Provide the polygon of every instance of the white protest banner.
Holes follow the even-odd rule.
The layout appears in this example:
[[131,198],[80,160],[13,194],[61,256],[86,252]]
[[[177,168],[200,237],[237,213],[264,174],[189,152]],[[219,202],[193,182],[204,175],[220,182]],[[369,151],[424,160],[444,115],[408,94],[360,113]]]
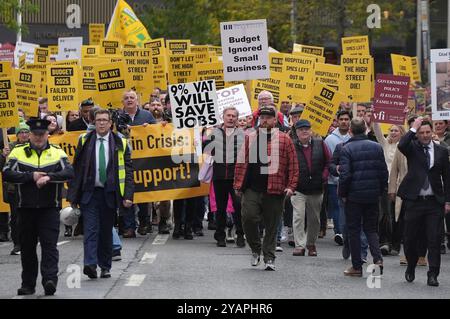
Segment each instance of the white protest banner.
[[223,123],[223,110],[227,108],[232,106],[236,108],[239,112],[239,118],[242,118],[251,115],[252,113],[251,107],[248,100],[244,85],[240,83],[240,85],[233,86],[228,88],[217,91],[217,102],[218,106],[219,118],[220,123]]
[[269,60],[268,51],[267,23],[265,19],[263,20],[254,20],[227,22],[220,23],[221,37],[223,51],[224,77],[225,81],[253,80],[254,79],[265,79],[270,78]]
[[431,50],[430,60],[431,62],[431,89],[432,111],[432,120],[446,120],[450,119],[450,48],[445,49],[437,49]]
[[58,45],[59,49],[57,59],[59,61],[63,60],[80,59],[82,58],[82,52],[83,38],[81,37],[69,37],[67,38],[59,38],[58,41]]
[[34,56],[35,48],[39,48],[39,45],[30,43],[22,42],[17,42],[16,45],[14,55],[14,62],[15,66],[19,66],[19,58],[24,54],[26,54],[26,63],[34,63]]
[[214,80],[207,80],[205,81],[194,82],[174,85],[169,85],[170,96],[170,100],[172,108],[173,118],[173,123],[178,129],[191,128],[205,126],[213,126],[219,124],[217,101],[217,97]]

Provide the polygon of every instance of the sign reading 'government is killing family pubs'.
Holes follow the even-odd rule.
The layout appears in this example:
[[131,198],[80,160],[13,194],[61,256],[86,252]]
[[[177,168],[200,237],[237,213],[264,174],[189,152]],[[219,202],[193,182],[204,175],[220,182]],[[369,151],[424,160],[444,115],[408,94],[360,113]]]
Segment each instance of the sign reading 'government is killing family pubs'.
[[221,37],[223,51],[224,77],[225,81],[234,81],[260,79],[266,79],[270,77],[267,32],[267,25],[266,20],[250,20],[244,21],[226,22],[220,23]]

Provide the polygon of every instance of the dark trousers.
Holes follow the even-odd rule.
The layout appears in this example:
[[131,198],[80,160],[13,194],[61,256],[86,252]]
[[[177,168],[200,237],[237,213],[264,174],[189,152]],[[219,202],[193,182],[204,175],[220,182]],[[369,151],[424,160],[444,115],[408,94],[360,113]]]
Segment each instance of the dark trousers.
[[42,284],[51,279],[57,285],[58,277],[58,269],[59,253],[57,249],[57,244],[59,233],[59,227],[60,223],[59,216],[59,208],[19,208],[18,210],[21,217],[20,230],[21,259],[22,265],[22,287],[35,288],[38,272],[38,259],[36,250],[38,241],[39,240],[41,248],[41,261],[40,265],[42,280]]
[[8,234],[9,230],[9,224],[8,226],[9,218],[9,213],[7,212],[0,212],[0,233]]
[[193,198],[174,200],[173,204],[173,208],[174,218],[175,227],[179,227],[180,225],[185,224],[185,227],[191,230],[194,219],[194,217],[197,207],[197,198],[195,197]]
[[88,204],[82,204],[80,208],[84,219],[84,265],[98,265],[101,269],[110,270],[112,261],[112,252],[113,248],[112,243],[112,229],[115,218],[116,210],[111,208],[107,205],[104,190],[96,187]]
[[383,192],[379,202],[380,210],[378,225],[378,229],[380,240],[380,246],[387,245],[391,248],[392,240],[393,228],[392,221],[392,217],[394,210],[393,204],[388,197],[387,192]]
[[441,233],[442,225],[444,218],[444,205],[437,202],[435,198],[427,200],[405,201],[404,234],[404,248],[406,257],[408,262],[408,266],[415,267],[419,258],[418,245],[418,240],[424,238],[418,234],[424,231],[426,239],[428,253],[429,273],[439,276],[441,257],[440,253]]
[[121,207],[120,210],[120,215],[122,216],[123,224],[123,228],[125,231],[130,229],[134,231],[136,230],[136,225],[135,206],[133,205],[129,208]]
[[10,222],[11,234],[11,238],[15,246],[20,245],[20,239],[19,228],[20,218],[18,212],[18,198],[17,193],[11,194],[13,193],[8,193],[8,200],[10,204],[11,216]]
[[290,199],[289,198],[284,201],[283,221],[284,226],[291,227],[293,226],[293,207]]
[[142,204],[137,204],[139,209],[138,215],[139,225],[140,226],[144,226],[148,225],[150,221],[149,212],[149,203],[140,203]]
[[361,230],[361,225],[368,241],[369,247],[373,258],[373,262],[376,263],[383,260],[382,259],[379,243],[379,238],[377,233],[378,219],[378,203],[358,203],[347,200],[345,210],[351,254],[352,264],[354,269],[359,270],[362,268],[361,249],[361,240],[360,236]]
[[322,204],[320,214],[320,230],[322,231],[326,231],[327,227],[327,218],[328,214],[327,210],[328,204],[328,187],[324,187],[324,192]]
[[[404,230],[405,203],[403,200],[398,220],[395,222],[395,212],[392,217],[393,218],[392,222],[393,226],[392,241],[392,249],[396,250],[400,253],[401,245],[403,240]],[[425,257],[427,249],[427,245],[426,241],[424,224],[418,236],[417,244],[417,248],[419,257]]]
[[216,222],[217,228],[215,234],[215,238],[218,240],[223,240],[227,237],[225,232],[227,217],[227,212],[226,212],[229,195],[231,195],[234,211],[233,217],[233,221],[236,227],[236,235],[243,235],[244,233],[242,225],[241,210],[241,206],[240,199],[235,193],[233,187],[233,180],[218,180],[213,182],[217,208],[216,217]]
[[194,214],[193,227],[195,231],[204,229],[203,228],[203,222],[206,208],[205,205],[205,197],[203,196],[198,196],[200,197],[196,197],[196,209]]

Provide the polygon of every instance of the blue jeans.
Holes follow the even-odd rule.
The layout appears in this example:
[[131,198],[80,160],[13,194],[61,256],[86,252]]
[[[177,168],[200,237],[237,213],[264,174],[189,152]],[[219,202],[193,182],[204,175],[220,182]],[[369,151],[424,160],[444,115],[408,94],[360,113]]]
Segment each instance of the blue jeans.
[[[346,224],[345,208],[345,204],[343,203],[341,199],[340,198],[338,202],[339,206],[340,215],[339,219],[340,223],[340,228],[342,231],[342,233],[344,241],[344,246],[349,248],[348,228]],[[360,234],[361,246],[361,258],[367,260],[368,250],[368,243],[367,238],[363,230],[362,229]]]
[[340,225],[340,214],[338,202],[337,189],[337,185],[332,184],[328,184],[328,217],[333,219],[334,227],[334,233],[336,234],[340,234],[342,233]]
[[96,187],[88,204],[80,204],[81,212],[83,217],[84,235],[84,265],[98,265],[102,269],[110,270],[111,268],[113,245],[113,241],[112,230],[116,211],[113,209],[108,207],[105,198],[104,190]]
[[113,227],[112,230],[112,237],[113,241],[112,245],[113,247],[113,251],[121,250],[122,248],[122,244],[119,236],[117,231],[115,227]]

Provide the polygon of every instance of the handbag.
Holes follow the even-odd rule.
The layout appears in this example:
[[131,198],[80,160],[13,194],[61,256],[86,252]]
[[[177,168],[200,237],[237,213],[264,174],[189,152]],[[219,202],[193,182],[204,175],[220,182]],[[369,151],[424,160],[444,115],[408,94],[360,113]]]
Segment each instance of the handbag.
[[213,171],[213,166],[214,160],[212,156],[209,155],[205,157],[205,160],[201,167],[199,171],[198,178],[199,181],[205,183],[210,183],[212,179]]

